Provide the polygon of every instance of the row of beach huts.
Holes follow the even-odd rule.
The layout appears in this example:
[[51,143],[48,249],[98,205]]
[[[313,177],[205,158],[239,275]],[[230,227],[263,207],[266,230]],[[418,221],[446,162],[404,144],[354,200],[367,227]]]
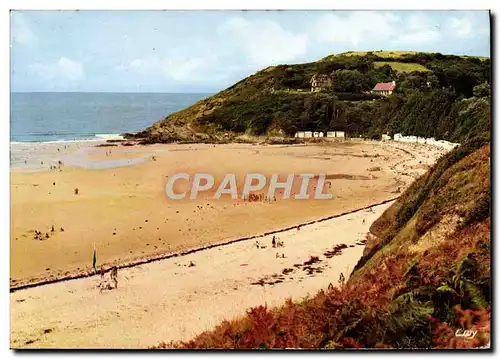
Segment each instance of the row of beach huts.
[[[443,140],[437,140],[434,138],[427,138],[415,136],[403,136],[400,132],[392,137],[386,134],[382,135],[382,141],[390,141],[412,143],[425,144],[434,146],[450,150],[454,148],[460,144],[447,141]],[[325,132],[317,131],[299,131],[295,133],[295,138],[336,138],[343,139],[346,137],[344,131],[329,131]]]
[[297,138],[319,138],[323,137],[332,138],[345,138],[345,132],[343,131],[330,131],[326,132],[326,137],[324,132],[306,131],[298,131],[300,132],[296,132],[294,137]]
[[399,133],[394,135],[392,139],[390,135],[382,135],[382,140],[387,141],[392,140],[398,142],[425,144],[434,146],[450,150],[454,148],[460,144],[442,140],[437,140],[434,138],[427,138],[415,136],[404,136]]

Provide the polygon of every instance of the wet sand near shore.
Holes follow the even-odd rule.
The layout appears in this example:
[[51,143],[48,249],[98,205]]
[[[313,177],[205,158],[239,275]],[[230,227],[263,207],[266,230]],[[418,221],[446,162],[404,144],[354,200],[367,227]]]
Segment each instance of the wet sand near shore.
[[[372,142],[345,142],[321,145],[295,146],[275,146],[232,144],[224,145],[168,145],[97,147],[83,149],[89,163],[101,163],[101,169],[91,169],[64,165],[61,170],[32,173],[11,172],[11,286],[15,287],[23,284],[66,276],[71,273],[88,272],[91,268],[92,251],[94,242],[97,250],[97,266],[136,261],[151,256],[180,251],[227,239],[249,236],[336,214],[395,197],[439,155],[438,151],[430,155],[428,150],[421,147],[420,151],[403,151],[396,146]],[[206,172],[220,179],[227,173],[235,173],[240,184],[246,173],[327,173],[332,187],[327,189],[336,196],[331,200],[284,200],[256,202],[233,200],[224,195],[218,202],[201,196],[196,200],[174,201],[166,198],[164,188],[167,177],[178,172]],[[106,168],[106,161],[127,160],[141,158],[142,163],[130,166]],[[78,195],[73,194],[78,187]]]

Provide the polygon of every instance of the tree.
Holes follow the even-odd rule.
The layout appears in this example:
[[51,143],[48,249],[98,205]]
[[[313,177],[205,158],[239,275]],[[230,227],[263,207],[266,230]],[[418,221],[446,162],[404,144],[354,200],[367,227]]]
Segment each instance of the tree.
[[369,85],[367,85],[365,77],[360,71],[356,70],[337,70],[331,75],[334,79],[334,86],[336,91],[341,92],[345,92],[358,93],[369,88]]

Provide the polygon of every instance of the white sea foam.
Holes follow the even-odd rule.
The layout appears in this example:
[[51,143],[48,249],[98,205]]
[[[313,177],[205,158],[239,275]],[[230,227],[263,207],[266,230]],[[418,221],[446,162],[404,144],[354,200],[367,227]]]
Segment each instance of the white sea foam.
[[96,134],[91,138],[84,138],[66,139],[62,139],[46,141],[26,141],[28,142],[12,141],[9,143],[12,145],[28,145],[51,144],[78,143],[95,142],[111,140],[122,140],[125,138],[120,134]]
[[95,138],[96,137],[100,139],[111,140],[123,140],[124,138],[122,135],[118,134],[95,134]]

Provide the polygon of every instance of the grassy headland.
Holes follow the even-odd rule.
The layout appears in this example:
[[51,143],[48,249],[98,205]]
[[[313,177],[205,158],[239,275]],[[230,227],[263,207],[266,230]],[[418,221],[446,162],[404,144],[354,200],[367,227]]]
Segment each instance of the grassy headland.
[[[270,66],[240,81],[228,88],[187,108],[170,115],[134,136],[149,143],[185,141],[194,142],[214,142],[231,140],[241,135],[292,136],[299,130],[325,131],[330,130],[346,131],[348,135],[378,138],[384,133],[401,133],[460,142],[490,130],[489,111],[490,60],[485,58],[445,55],[434,53],[392,52],[347,53],[328,56],[316,62],[302,64]],[[396,81],[397,91],[391,96],[383,98],[368,93],[377,82]],[[334,85],[319,92],[311,92],[310,80],[316,74],[328,75]]]

